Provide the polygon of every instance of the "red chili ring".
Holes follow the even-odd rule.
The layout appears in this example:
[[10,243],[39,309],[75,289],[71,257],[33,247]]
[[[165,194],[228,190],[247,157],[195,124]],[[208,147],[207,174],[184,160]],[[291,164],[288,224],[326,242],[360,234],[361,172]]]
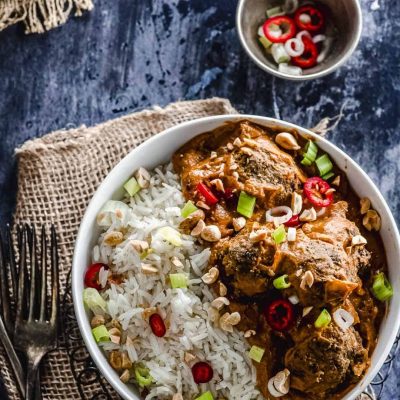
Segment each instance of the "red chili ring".
[[287,227],[297,227],[301,225],[301,223],[299,219],[299,215],[297,214],[295,215],[294,215],[286,222],[283,224]]
[[317,46],[312,40],[312,39],[304,35],[302,38],[305,47],[302,55],[296,57],[292,57],[291,61],[295,65],[304,69],[311,68],[317,64],[318,52]]
[[207,187],[204,183],[200,183],[197,185],[197,189],[200,194],[204,197],[206,203],[210,206],[215,205],[218,201],[218,199],[214,194],[211,189]]
[[[284,43],[288,40],[292,38],[296,35],[296,27],[295,23],[293,19],[287,16],[276,16],[266,20],[263,26],[263,31],[268,40],[273,43]],[[285,28],[284,32],[278,37],[274,36],[271,32],[271,26],[276,24],[280,28]]]
[[288,300],[284,299],[279,299],[273,301],[269,304],[264,312],[267,321],[271,328],[278,331],[286,331],[290,329],[294,326],[295,320],[294,309],[292,304]]
[[[297,26],[300,30],[306,30],[310,32],[316,32],[322,29],[323,25],[324,27],[325,19],[323,13],[317,8],[310,5],[306,5],[299,8],[296,12],[294,18],[295,22]],[[310,16],[311,22],[302,22],[300,18],[300,17],[303,14]]]
[[304,185],[304,193],[307,198],[314,206],[319,207],[327,207],[332,204],[334,198],[332,192],[326,193],[331,187],[326,181],[319,177],[308,178]]
[[96,263],[89,266],[89,267],[85,274],[84,282],[87,288],[88,287],[93,288],[98,290],[102,289],[99,281],[99,272],[102,267],[104,267],[107,271],[109,268],[106,264],[100,263]]

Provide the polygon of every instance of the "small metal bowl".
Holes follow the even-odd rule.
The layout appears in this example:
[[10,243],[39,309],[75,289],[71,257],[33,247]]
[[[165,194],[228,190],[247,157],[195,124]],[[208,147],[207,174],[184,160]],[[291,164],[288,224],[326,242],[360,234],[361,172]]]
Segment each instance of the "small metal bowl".
[[319,2],[325,5],[330,9],[332,16],[332,20],[337,32],[331,52],[323,62],[312,68],[305,70],[302,75],[296,76],[280,72],[273,60],[268,57],[265,51],[259,43],[257,32],[258,28],[266,19],[266,9],[282,4],[282,0],[278,2],[277,0],[240,0],[238,4],[236,19],[236,23],[238,32],[242,45],[252,60],[262,69],[278,77],[291,80],[302,81],[321,77],[331,73],[343,64],[350,56],[357,46],[361,35],[362,25],[362,17],[361,8],[358,0],[319,0]]

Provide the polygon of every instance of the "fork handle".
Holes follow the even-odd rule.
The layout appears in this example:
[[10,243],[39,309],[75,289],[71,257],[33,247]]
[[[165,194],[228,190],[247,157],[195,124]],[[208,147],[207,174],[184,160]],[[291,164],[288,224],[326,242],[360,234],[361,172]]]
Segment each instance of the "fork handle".
[[37,383],[39,386],[40,382],[37,382],[38,372],[38,368],[40,364],[42,357],[43,356],[39,356],[32,360],[28,359],[27,372],[25,393],[26,393],[25,399],[28,400],[35,400],[35,390]]
[[25,390],[24,373],[22,368],[21,363],[15,351],[2,319],[0,317],[0,339],[3,345],[10,362],[12,368],[19,388],[23,397],[25,396]]

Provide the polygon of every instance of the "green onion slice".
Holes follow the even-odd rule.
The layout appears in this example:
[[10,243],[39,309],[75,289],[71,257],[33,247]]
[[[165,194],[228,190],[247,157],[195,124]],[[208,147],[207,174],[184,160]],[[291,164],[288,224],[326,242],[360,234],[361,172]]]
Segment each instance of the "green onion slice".
[[385,301],[389,299],[393,296],[393,289],[385,274],[382,272],[374,276],[374,280],[372,288],[372,291],[374,295],[377,299],[381,301]]
[[244,216],[248,218],[251,218],[253,214],[256,201],[256,198],[247,194],[246,192],[242,191],[241,190],[237,207],[237,212]]
[[318,151],[318,148],[316,144],[312,141],[308,141],[304,149],[304,151],[305,151],[303,160],[300,162],[304,165],[309,166],[315,161]]
[[134,369],[135,378],[139,386],[143,388],[150,385],[153,381],[153,379],[151,375],[150,374],[149,369],[140,365],[136,365]]
[[131,177],[123,186],[127,193],[132,197],[141,190],[141,188],[138,183],[135,177]]
[[269,41],[266,37],[262,36],[259,36],[259,41],[261,44],[265,49],[269,49],[272,45],[273,43]]
[[105,326],[106,325],[101,325],[92,329],[92,333],[97,343],[101,342],[105,342],[110,341],[110,336],[109,332]]
[[272,237],[276,244],[279,244],[285,241],[286,239],[286,233],[284,225],[282,224],[276,229],[272,232]]
[[323,328],[329,325],[332,319],[330,313],[325,309],[322,310],[322,311],[315,322],[315,327],[319,329],[319,328]]
[[252,346],[249,352],[249,357],[253,360],[259,363],[259,361],[260,363],[265,352],[265,349],[254,345],[255,346]]
[[169,276],[172,288],[176,289],[177,288],[186,288],[188,287],[187,276],[183,273],[177,273],[173,274],[170,274]]
[[321,177],[323,178],[321,179],[327,180],[331,178],[335,175],[333,172],[329,172]]
[[209,391],[206,392],[202,394],[194,400],[214,400],[214,398],[211,392]]
[[328,174],[333,169],[333,165],[328,155],[326,153],[315,160],[315,162],[319,171],[321,177]]
[[107,311],[106,310],[106,306],[107,306],[106,302],[101,296],[99,292],[94,288],[85,288],[83,292],[83,300],[87,307],[95,314],[102,314]]
[[171,227],[167,226],[159,229],[158,232],[163,238],[165,240],[177,247],[182,246],[182,242],[181,235],[178,231]]
[[184,206],[181,211],[181,215],[183,218],[187,218],[189,215],[198,210],[198,209],[193,203],[190,199]]
[[274,8],[267,9],[266,13],[269,18],[276,16],[284,15],[285,14],[280,6],[276,6],[278,7],[272,7]]
[[291,285],[291,284],[288,280],[288,276],[289,275],[285,274],[273,280],[273,285],[275,288],[280,290],[283,289],[289,288]]

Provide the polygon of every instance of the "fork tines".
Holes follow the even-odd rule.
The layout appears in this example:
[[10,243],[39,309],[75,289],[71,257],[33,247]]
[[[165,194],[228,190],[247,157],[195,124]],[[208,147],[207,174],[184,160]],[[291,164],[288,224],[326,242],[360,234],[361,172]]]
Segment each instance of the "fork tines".
[[[40,250],[38,249],[37,238],[35,228],[25,224],[23,227],[19,227],[19,233],[17,233],[19,245],[19,260],[18,264],[19,274],[14,270],[14,274],[18,276],[18,280],[16,308],[16,321],[17,323],[23,320],[32,321],[49,322],[55,325],[58,313],[59,285],[56,232],[54,226],[51,227],[51,232],[50,247],[48,244],[45,226],[42,226],[40,238]],[[51,282],[51,294],[49,297],[47,285]],[[50,263],[50,278],[48,282],[48,266]]]

